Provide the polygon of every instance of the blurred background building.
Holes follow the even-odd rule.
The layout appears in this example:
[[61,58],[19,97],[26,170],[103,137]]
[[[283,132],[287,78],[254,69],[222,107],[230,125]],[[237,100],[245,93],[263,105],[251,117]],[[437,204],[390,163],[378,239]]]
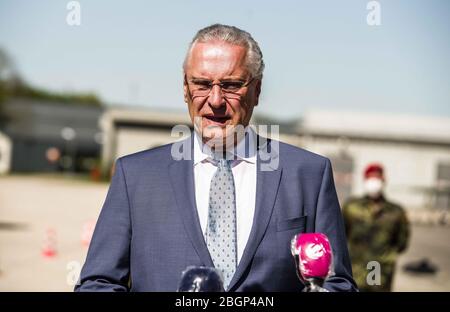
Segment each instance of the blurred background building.
[[[256,125],[280,125],[280,140],[329,157],[332,161],[336,185],[341,203],[350,196],[362,193],[362,173],[365,166],[372,162],[379,162],[385,166],[387,174],[387,194],[394,200],[402,203],[410,209],[431,208],[450,209],[450,118],[425,117],[372,113],[362,113],[314,110],[306,113],[303,119],[286,122],[271,120],[255,114],[251,122]],[[107,172],[118,157],[174,141],[178,138],[171,136],[172,127],[181,124],[190,126],[190,119],[186,113],[149,110],[149,109],[112,108],[105,111],[100,120],[104,138],[102,153],[102,160]]]
[[0,133],[0,174],[5,174],[9,172],[10,172],[11,164],[11,158],[12,144],[10,138],[5,134],[1,132]]
[[0,143],[0,149],[4,150],[1,162],[3,166],[3,173],[10,172],[14,173],[27,172],[54,172],[66,170],[77,172],[85,172],[93,169],[99,157],[101,148],[101,135],[98,123],[103,107],[74,102],[69,104],[56,101],[44,100],[29,98],[17,98],[13,97],[3,103],[3,114],[6,119],[1,128],[4,139],[8,138],[10,144]]
[[387,195],[394,200],[401,203],[411,209],[430,207],[450,209],[449,192],[450,182],[450,118],[402,115],[377,113],[360,113],[345,111],[329,111],[317,110],[306,113],[301,124],[302,145],[308,149],[327,156],[332,160],[337,188],[341,199],[346,199],[351,195],[363,193],[362,172],[368,163],[379,162],[386,168],[387,178]]

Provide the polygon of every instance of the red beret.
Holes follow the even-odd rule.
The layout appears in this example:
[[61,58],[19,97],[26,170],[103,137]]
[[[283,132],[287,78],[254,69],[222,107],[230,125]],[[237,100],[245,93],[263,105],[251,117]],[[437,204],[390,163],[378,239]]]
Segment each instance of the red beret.
[[367,178],[371,173],[376,172],[380,173],[383,177],[383,168],[381,164],[377,163],[370,163],[366,168],[364,172],[364,177]]

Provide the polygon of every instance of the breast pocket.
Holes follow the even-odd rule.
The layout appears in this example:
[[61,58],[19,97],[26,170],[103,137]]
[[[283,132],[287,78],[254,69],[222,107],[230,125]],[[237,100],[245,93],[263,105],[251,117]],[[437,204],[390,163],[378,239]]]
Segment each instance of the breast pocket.
[[276,229],[277,245],[277,256],[279,260],[280,265],[284,265],[286,267],[294,267],[291,252],[291,241],[296,234],[303,233],[306,228],[306,216],[301,216],[294,218],[286,219],[277,221]]
[[284,220],[278,220],[277,225],[277,232],[280,232],[290,230],[298,230],[299,232],[305,229],[306,225],[306,215],[298,217]]

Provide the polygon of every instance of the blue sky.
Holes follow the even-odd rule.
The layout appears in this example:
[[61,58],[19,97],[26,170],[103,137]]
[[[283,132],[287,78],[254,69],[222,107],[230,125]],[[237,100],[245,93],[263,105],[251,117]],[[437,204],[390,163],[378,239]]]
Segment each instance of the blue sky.
[[381,0],[381,26],[368,26],[366,22],[368,1],[359,0],[299,1],[131,1],[81,0],[81,26],[67,26],[66,19],[68,1],[56,0],[27,1],[23,0],[0,0],[0,46],[11,55],[24,78],[34,85],[57,91],[93,91],[108,103],[185,110],[182,94],[181,66],[188,43],[198,29],[216,22],[234,25],[249,31],[259,43],[263,52],[266,65],[261,102],[255,112],[283,119],[300,117],[308,109],[321,109],[365,111],[443,116],[450,116],[450,0]]

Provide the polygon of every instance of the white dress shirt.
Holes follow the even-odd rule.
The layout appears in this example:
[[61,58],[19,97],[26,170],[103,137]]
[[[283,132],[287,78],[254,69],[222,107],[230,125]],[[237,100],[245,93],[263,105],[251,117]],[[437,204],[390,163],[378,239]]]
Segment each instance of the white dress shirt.
[[[238,158],[231,162],[231,166],[234,178],[236,199],[237,247],[238,263],[241,258],[249,237],[253,222],[253,218],[255,209],[257,161],[255,144],[256,134],[252,128],[248,126],[245,130],[248,144],[242,138],[234,150],[234,155]],[[194,144],[194,167],[195,195],[198,214],[204,238],[206,233],[209,204],[209,193],[211,180],[217,168],[211,161],[213,153],[209,147],[203,143],[198,133],[194,131],[195,135]]]

